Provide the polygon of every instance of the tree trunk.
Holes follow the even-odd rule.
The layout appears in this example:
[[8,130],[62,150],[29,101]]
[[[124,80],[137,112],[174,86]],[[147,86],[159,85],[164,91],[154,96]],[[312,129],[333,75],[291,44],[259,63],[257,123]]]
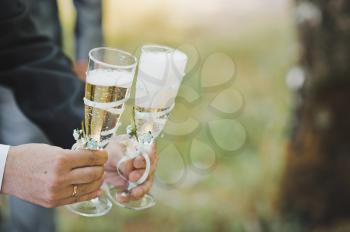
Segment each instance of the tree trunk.
[[296,106],[295,119],[295,124],[288,149],[286,169],[282,181],[279,205],[283,218],[297,218],[301,223],[311,226],[326,226],[345,219],[350,219],[350,0],[298,0],[296,10],[300,43],[300,65],[304,71],[305,80],[302,89],[297,93],[299,102]]

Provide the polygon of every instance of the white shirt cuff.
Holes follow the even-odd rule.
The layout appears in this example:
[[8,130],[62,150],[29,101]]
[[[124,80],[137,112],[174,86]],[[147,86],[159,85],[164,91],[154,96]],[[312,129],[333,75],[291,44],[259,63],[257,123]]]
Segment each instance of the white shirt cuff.
[[1,145],[0,143],[0,190],[1,190],[3,178],[4,173],[5,169],[5,165],[7,157],[7,156],[10,146],[6,145]]

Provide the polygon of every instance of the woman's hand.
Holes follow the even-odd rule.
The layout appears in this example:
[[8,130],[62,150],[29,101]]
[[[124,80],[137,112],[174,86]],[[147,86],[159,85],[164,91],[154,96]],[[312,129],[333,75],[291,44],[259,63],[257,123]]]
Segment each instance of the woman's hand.
[[[106,149],[108,152],[108,160],[105,165],[105,181],[110,184],[126,191],[128,182],[118,175],[117,169],[117,165],[120,159],[125,155],[127,143],[129,139],[127,135],[122,135],[113,137],[110,142]],[[154,173],[158,158],[158,157],[154,143],[151,147],[151,151],[149,155],[151,163],[150,173],[149,176],[145,182],[139,186],[131,190],[131,194],[127,196],[121,196],[120,193],[117,197],[118,202],[126,202],[130,200],[136,200],[141,199],[144,195],[150,191],[152,186]],[[141,178],[144,172],[146,167],[146,163],[144,158],[140,156],[132,160],[126,161],[121,169],[123,176],[127,177],[129,181],[134,182]]]
[[[101,194],[100,189],[103,182],[103,166],[107,160],[107,155],[106,151],[93,151],[83,150],[75,151],[62,149],[58,147],[42,144],[25,144],[27,145],[14,146],[10,148],[6,163],[2,188],[2,192],[6,194],[12,195],[35,204],[50,208],[95,198]],[[77,193],[73,197],[74,186],[76,186]]]

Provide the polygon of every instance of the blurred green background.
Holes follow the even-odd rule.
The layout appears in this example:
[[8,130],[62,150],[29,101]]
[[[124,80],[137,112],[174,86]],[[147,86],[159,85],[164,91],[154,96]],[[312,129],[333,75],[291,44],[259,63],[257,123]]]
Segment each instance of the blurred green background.
[[[190,59],[188,73],[180,90],[177,105],[171,116],[163,137],[159,139],[160,159],[155,183],[152,191],[157,199],[157,207],[139,212],[134,212],[115,206],[108,215],[98,218],[86,218],[75,215],[63,208],[59,210],[58,226],[60,231],[252,231],[286,231],[291,228],[286,225],[280,225],[274,213],[274,206],[285,161],[285,145],[288,138],[288,127],[291,104],[291,94],[285,83],[285,77],[288,71],[296,61],[298,47],[293,19],[293,6],[289,0],[250,0],[246,1],[230,0],[167,0],[124,1],[118,0],[104,0],[104,32],[106,45],[123,49],[135,53],[144,43],[158,43],[180,48],[188,54]],[[60,0],[61,19],[64,26],[64,44],[66,53],[74,59],[73,28],[75,16],[71,1]],[[130,108],[123,116],[124,125],[130,120]]]

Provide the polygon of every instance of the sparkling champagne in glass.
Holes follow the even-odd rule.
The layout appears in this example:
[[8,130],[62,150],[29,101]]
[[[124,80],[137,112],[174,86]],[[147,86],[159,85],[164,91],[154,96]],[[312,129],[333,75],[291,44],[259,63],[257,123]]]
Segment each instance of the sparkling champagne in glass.
[[109,140],[113,135],[117,128],[117,123],[124,107],[124,101],[127,100],[129,93],[129,89],[131,86],[129,73],[124,71],[96,69],[88,72],[86,80],[85,99],[84,98],[85,106],[85,132],[88,139],[98,142],[98,147],[104,147]]
[[[124,110],[124,104],[127,100],[129,96],[129,92],[132,84],[137,62],[136,58],[130,54],[121,50],[109,48],[94,48],[89,53],[89,63],[86,80],[84,103],[85,105],[84,132],[82,137],[78,139],[72,149],[86,149],[95,150],[102,149],[106,147],[110,139],[115,133],[118,127],[118,122],[120,117]],[[111,202],[105,197],[102,196],[89,201],[77,203],[67,206],[71,211],[84,216],[101,216],[109,212],[112,206]]]

